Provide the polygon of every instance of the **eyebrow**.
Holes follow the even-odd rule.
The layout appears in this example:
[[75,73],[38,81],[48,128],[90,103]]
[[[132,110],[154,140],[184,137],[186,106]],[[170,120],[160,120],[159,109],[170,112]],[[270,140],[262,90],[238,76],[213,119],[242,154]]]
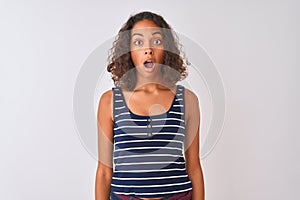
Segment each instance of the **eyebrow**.
[[134,33],[131,37],[136,36],[134,35],[142,36],[143,38],[143,34],[138,33]]
[[157,34],[162,35],[162,33],[158,31],[151,34],[153,35]]
[[[134,33],[131,37],[135,36],[135,35],[143,37],[144,35],[140,33]],[[156,35],[157,34],[162,35],[162,33],[158,31],[153,33],[152,34],[152,35]]]

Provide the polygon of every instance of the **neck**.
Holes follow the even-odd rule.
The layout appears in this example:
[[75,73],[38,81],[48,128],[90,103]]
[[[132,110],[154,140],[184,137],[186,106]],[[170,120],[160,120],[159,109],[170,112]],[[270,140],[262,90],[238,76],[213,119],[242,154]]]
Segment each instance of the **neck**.
[[161,73],[158,77],[158,75],[154,77],[142,77],[138,76],[136,82],[135,89],[141,88],[145,88],[146,87],[150,89],[151,91],[150,87],[151,88],[155,89],[153,88],[162,87],[160,86],[165,85],[163,81],[163,80]]

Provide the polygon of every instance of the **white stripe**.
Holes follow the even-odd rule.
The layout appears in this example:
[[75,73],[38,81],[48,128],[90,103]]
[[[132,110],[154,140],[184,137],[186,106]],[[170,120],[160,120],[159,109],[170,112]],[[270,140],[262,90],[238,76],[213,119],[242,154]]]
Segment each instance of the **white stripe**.
[[121,96],[121,94],[115,94],[115,96]]
[[125,108],[125,106],[120,106],[122,107],[115,107],[116,110],[117,108],[117,110]]
[[126,133],[122,134],[114,135],[114,138],[126,136],[145,136],[148,134],[146,133]]
[[164,121],[171,120],[175,120],[184,122],[184,120],[176,118],[162,118],[160,119],[152,119],[152,121],[159,121],[166,120]]
[[125,173],[126,172],[134,173],[147,172],[155,172],[170,171],[177,171],[177,170],[181,171],[185,171],[187,169],[185,168],[180,169],[182,168],[174,168],[172,169],[166,169],[150,170],[116,170],[115,172]]
[[151,127],[176,127],[180,128],[185,129],[185,127],[178,125],[155,125]]
[[158,140],[153,139],[149,140],[138,140],[126,141],[116,142],[115,145],[125,143],[140,142],[152,142],[150,143],[157,142],[172,142],[179,143],[183,143],[182,141],[172,140]]
[[[149,130],[148,126],[120,126],[113,129],[116,130],[126,128],[148,128]],[[158,127],[164,127],[162,128],[167,127],[176,127],[180,128],[185,129],[185,127],[178,125],[154,125],[152,126],[153,128]]]
[[122,98],[121,100],[115,100],[115,102],[123,102]]
[[170,194],[184,192],[191,190],[193,189],[191,188],[187,188],[189,189],[179,190],[168,192],[163,192],[147,193],[129,193],[115,192],[113,192],[117,194],[132,195],[150,195],[163,194],[161,195],[166,194]]
[[184,99],[181,98],[179,98],[174,101],[180,101]]
[[136,150],[141,149],[171,149],[182,150],[181,148],[171,147],[133,147],[131,148],[125,148],[121,149],[119,148],[115,150],[115,152],[120,151]]
[[147,126],[121,126],[113,129],[116,130],[124,128],[147,128]]
[[117,163],[116,166],[125,165],[135,165],[150,164],[168,164],[172,163],[173,164],[185,164],[185,162],[138,162],[136,163]]
[[124,121],[147,121],[147,119],[120,119],[122,120],[118,120],[114,123],[118,123]]
[[152,134],[159,135],[175,135],[186,136],[184,134],[180,133],[164,132],[159,132],[161,133],[154,133]]
[[180,88],[177,90],[181,91],[184,89]]
[[173,105],[173,107],[183,107],[183,105]]
[[178,183],[169,184],[153,185],[117,185],[112,183],[111,185],[115,187],[123,187],[138,188],[142,188],[146,187],[144,188],[155,187],[166,187],[171,186],[182,185],[187,184],[192,182],[190,181],[186,181],[188,182]]
[[181,175],[177,176],[173,176],[157,177],[150,177],[134,178],[128,178],[116,177],[112,177],[113,179],[120,180],[146,180],[161,179],[166,179],[177,178],[188,177],[188,175]]
[[178,93],[180,94],[177,94],[177,96],[182,96],[182,93]]
[[[184,122],[184,120],[176,118],[161,118],[159,119],[151,119],[151,121],[162,121],[175,120],[179,121]],[[147,119],[134,119],[128,118],[130,119],[125,119],[119,120],[114,123],[117,123],[123,121],[147,121]]]
[[168,157],[166,156],[175,157],[179,157],[177,158],[181,157],[180,155],[166,154],[146,154],[142,153],[144,154],[134,155],[130,155],[122,156],[114,157],[114,160],[122,158],[126,158],[137,157],[143,157],[158,156],[164,156]]
[[121,113],[117,115],[115,115],[115,118],[121,116],[122,115],[131,114],[128,112],[124,112],[122,113]]
[[178,112],[170,111],[169,113],[177,114],[182,115],[184,114],[180,112]]
[[[114,135],[114,138],[126,136],[145,136],[148,134],[146,133],[126,133],[122,134]],[[184,137],[185,135],[181,133],[164,132],[157,132],[159,133],[155,132],[157,133],[151,133],[154,135],[179,135]]]

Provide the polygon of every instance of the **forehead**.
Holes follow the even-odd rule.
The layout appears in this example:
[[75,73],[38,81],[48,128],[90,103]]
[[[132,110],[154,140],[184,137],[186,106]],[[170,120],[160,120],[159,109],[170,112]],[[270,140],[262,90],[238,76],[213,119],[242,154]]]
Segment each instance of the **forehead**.
[[154,23],[153,21],[149,20],[144,20],[137,22],[133,27],[131,33],[132,36],[135,33],[142,33],[147,34],[145,33],[161,32],[161,28]]

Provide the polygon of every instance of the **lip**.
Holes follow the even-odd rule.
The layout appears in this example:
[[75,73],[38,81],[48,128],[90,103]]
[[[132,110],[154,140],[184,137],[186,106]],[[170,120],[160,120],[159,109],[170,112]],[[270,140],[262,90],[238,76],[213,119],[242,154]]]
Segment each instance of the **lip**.
[[153,60],[152,59],[148,59],[144,61],[144,64],[148,62],[152,62],[153,64]]
[[154,64],[153,60],[149,59],[147,60],[143,63],[144,69],[148,72],[152,72],[153,71],[155,67],[155,62]]

